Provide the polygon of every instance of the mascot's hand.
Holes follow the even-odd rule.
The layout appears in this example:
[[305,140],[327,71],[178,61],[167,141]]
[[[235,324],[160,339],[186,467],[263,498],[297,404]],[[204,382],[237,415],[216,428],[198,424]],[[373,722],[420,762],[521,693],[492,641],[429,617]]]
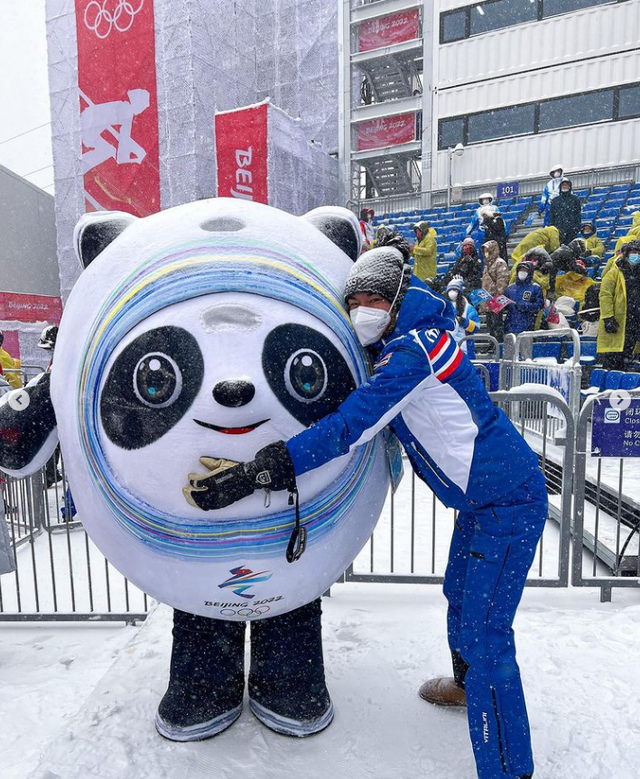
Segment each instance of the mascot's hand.
[[263,448],[256,455],[255,460],[247,463],[239,463],[221,458],[201,457],[200,461],[208,470],[203,474],[189,474],[189,483],[183,490],[184,497],[190,505],[206,510],[220,509],[251,495],[256,489],[277,490],[296,490],[295,474],[291,458],[284,442],[280,441]]

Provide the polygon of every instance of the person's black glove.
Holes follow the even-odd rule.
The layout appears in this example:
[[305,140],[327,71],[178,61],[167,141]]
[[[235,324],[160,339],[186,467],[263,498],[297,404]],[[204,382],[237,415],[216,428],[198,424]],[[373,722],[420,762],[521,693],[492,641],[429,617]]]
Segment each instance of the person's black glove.
[[604,322],[605,331],[610,334],[614,334],[618,332],[619,328],[619,325],[615,317],[607,317],[609,318],[604,318],[603,322]]
[[292,492],[296,490],[295,472],[289,453],[284,442],[280,441],[262,448],[256,455],[254,460],[246,463],[233,464],[229,461],[204,457],[199,459],[208,470],[207,474],[189,474],[189,485],[183,489],[184,498],[192,505],[206,511],[220,509],[251,495],[256,489],[277,490],[287,489]]

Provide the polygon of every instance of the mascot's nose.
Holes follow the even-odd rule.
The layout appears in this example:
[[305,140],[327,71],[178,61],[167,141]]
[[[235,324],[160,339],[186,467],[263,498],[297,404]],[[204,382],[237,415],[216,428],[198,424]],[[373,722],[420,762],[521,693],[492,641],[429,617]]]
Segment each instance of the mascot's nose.
[[213,389],[213,397],[219,404],[228,407],[240,407],[248,404],[255,397],[255,387],[251,382],[240,380],[228,380],[217,383]]

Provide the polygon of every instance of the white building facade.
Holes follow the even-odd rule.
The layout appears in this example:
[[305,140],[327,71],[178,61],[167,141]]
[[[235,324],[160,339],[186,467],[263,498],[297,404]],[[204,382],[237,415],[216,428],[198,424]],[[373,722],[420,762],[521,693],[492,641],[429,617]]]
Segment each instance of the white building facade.
[[[448,187],[450,149],[460,143],[466,148],[463,156],[453,158],[453,183],[469,188],[545,176],[553,164],[562,163],[567,171],[601,170],[636,165],[640,157],[640,0],[412,0],[340,0],[343,47],[341,61],[341,121],[342,182],[345,199],[358,200],[408,192],[427,192]],[[384,92],[385,83],[399,74],[405,89]],[[365,138],[373,121],[381,130],[372,141]],[[378,48],[371,49],[371,31],[379,29]],[[415,136],[409,138],[409,113],[414,115]],[[392,129],[403,120],[406,132],[400,137]],[[417,14],[419,25],[411,24]]]

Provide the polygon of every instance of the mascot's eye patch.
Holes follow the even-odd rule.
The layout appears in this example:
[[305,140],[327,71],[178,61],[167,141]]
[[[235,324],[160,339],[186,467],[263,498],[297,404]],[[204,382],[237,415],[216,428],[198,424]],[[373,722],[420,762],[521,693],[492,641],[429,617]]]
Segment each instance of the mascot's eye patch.
[[264,372],[270,387],[282,405],[302,424],[309,426],[335,410],[355,388],[355,381],[344,358],[328,339],[310,327],[294,324],[278,326],[269,333],[265,341],[262,360]]
[[188,331],[177,327],[161,327],[143,334],[125,348],[115,361],[106,380],[100,400],[100,410],[102,425],[109,440],[120,448],[131,450],[145,447],[165,435],[188,411],[202,385],[204,370],[204,362],[198,343]]

